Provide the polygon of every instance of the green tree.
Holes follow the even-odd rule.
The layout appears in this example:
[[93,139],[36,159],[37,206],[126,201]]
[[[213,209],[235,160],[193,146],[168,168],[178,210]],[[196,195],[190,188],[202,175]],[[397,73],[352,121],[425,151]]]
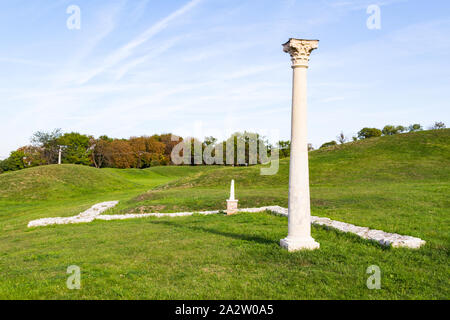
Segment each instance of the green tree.
[[90,158],[92,151],[90,148],[90,138],[89,136],[74,132],[70,132],[72,133],[67,133],[58,138],[57,141],[58,145],[64,146],[64,150],[62,156],[62,162],[65,163],[75,164],[90,165],[91,163],[91,158]]
[[406,131],[406,128],[404,126],[400,125],[396,126],[390,125],[386,125],[382,130],[382,134],[385,135],[392,135],[404,132]]
[[385,135],[393,135],[398,133],[398,130],[396,126],[390,125],[386,125],[382,130],[382,134]]
[[411,132],[419,131],[423,130],[423,127],[419,124],[412,124],[408,126],[408,131]]
[[13,171],[20,170],[26,168],[40,165],[45,163],[45,161],[41,156],[41,150],[39,147],[29,146],[24,146],[10,153],[10,156],[6,159],[0,162],[0,172]]
[[382,135],[382,131],[376,128],[372,128],[364,127],[366,128],[362,128],[358,133],[358,138],[361,139],[365,139],[374,137],[378,137]]
[[287,141],[280,141],[278,142],[279,154],[280,158],[290,157],[290,146],[291,145],[290,140],[285,140]]
[[[267,140],[263,137],[256,133],[248,132],[244,131],[243,133],[239,132],[233,133],[230,138],[223,142],[224,158],[224,163],[229,164],[232,159],[233,165],[252,165],[257,163],[261,163],[263,159],[267,158],[267,152],[270,154],[272,147]],[[243,150],[238,150],[238,145],[242,145],[244,146]],[[233,147],[233,149],[227,150],[228,145]],[[227,159],[227,153],[230,159],[228,162]],[[231,154],[235,157],[231,159]],[[243,152],[240,155],[238,151]],[[264,151],[266,153],[264,156]]]
[[1,169],[3,172],[20,170],[25,168],[25,164],[24,159],[26,156],[24,152],[19,150],[11,152],[9,157],[1,162]]

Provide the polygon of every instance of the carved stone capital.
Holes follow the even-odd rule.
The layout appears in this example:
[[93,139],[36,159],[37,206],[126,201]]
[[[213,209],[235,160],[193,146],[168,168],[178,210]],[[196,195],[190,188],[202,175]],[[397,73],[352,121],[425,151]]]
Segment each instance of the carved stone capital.
[[315,49],[318,48],[318,44],[319,40],[312,40],[298,39],[292,38],[283,45],[283,51],[289,53],[291,57],[292,65],[293,68],[298,67],[308,67],[311,52]]

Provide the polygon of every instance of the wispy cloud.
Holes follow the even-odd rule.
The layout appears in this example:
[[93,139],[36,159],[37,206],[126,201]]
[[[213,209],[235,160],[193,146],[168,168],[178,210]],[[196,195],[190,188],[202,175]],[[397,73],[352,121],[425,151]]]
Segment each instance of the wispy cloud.
[[131,13],[130,15],[132,20],[137,21],[144,15],[145,9],[150,1],[151,0],[140,0],[137,4],[134,9]]
[[150,27],[142,33],[126,44],[111,54],[107,56],[104,63],[99,67],[92,70],[86,74],[83,78],[79,80],[79,84],[83,84],[87,82],[97,75],[114,66],[131,56],[136,48],[140,46],[159,33],[168,27],[170,23],[188,12],[198,5],[203,0],[192,0],[183,6],[170,14]]
[[168,40],[158,45],[151,50],[150,49],[150,53],[132,60],[119,68],[116,73],[115,80],[117,81],[119,80],[132,69],[148,61],[149,60],[157,57],[173,47],[182,37],[177,37]]
[[121,2],[116,5],[113,5],[98,11],[96,18],[95,16],[96,26],[96,32],[89,31],[90,36],[86,38],[83,42],[84,45],[78,49],[75,56],[71,58],[70,63],[75,64],[80,63],[80,61],[87,57],[97,45],[114,31],[118,23],[118,17],[121,11],[125,7],[126,2]]

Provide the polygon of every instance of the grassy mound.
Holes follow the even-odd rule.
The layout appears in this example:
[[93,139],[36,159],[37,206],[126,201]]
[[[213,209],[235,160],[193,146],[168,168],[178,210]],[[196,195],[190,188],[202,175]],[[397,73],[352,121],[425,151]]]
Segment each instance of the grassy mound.
[[89,167],[76,165],[52,165],[31,168],[23,170],[0,175],[0,198],[12,200],[12,199],[23,200],[40,200],[75,197],[82,194],[89,193],[95,193],[133,187],[133,183],[129,181],[122,179],[118,176],[108,172]]
[[48,200],[74,198],[85,195],[148,188],[182,177],[188,176],[200,170],[200,168],[178,167],[172,167],[168,168],[160,167],[150,168],[145,170],[131,169],[122,170],[112,169],[98,169],[86,166],[65,164],[66,165],[53,165],[36,167],[18,171],[2,174],[0,176],[0,199],[24,201],[35,200]]

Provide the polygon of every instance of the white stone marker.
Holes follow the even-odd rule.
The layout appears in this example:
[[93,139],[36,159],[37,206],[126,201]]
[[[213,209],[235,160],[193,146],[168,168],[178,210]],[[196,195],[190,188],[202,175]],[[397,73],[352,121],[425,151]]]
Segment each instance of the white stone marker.
[[231,180],[230,193],[230,197],[227,201],[227,215],[229,215],[234,214],[238,212],[238,201],[239,200],[235,199],[234,180]]
[[307,134],[307,71],[310,53],[318,47],[318,40],[308,40],[291,38],[287,43],[283,44],[284,51],[290,54],[292,63],[293,73],[292,107],[291,124],[291,141],[289,183],[288,233],[288,236],[284,239],[280,240],[280,245],[289,251],[293,251],[305,249],[316,249],[320,247],[319,243],[314,240],[311,236],[311,224],[308,159]]

